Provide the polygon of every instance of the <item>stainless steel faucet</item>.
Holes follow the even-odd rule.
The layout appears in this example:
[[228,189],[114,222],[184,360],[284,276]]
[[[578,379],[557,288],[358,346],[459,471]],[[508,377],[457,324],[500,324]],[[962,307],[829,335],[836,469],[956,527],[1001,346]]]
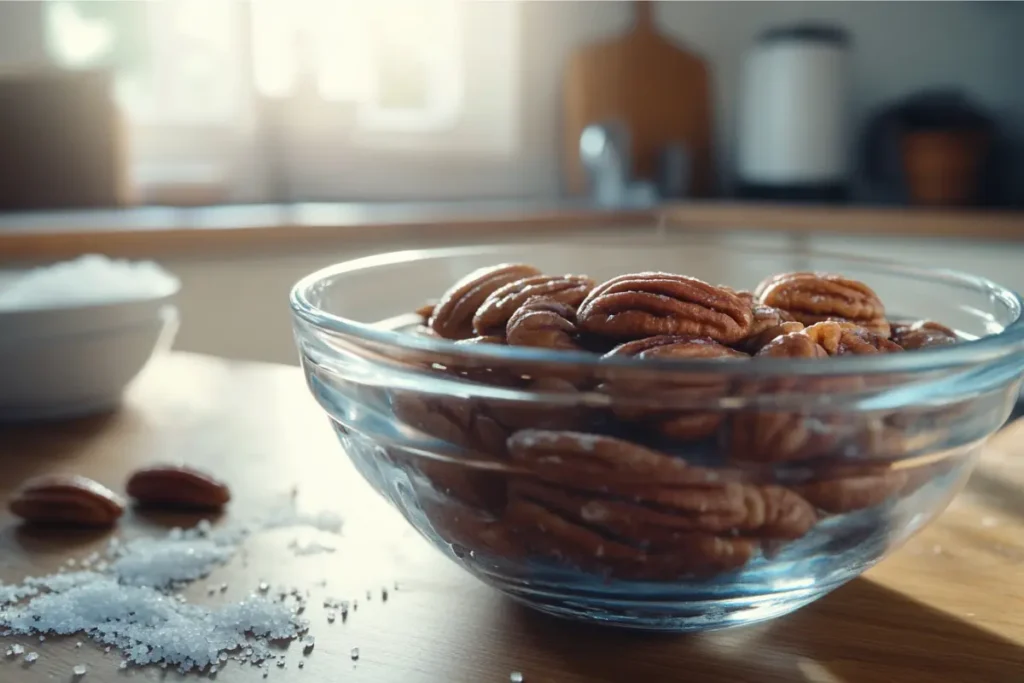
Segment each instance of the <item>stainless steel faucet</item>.
[[597,205],[608,208],[626,208],[645,207],[657,203],[658,197],[653,185],[647,182],[634,182],[631,177],[631,161],[630,136],[628,128],[619,121],[590,124],[582,131],[579,144],[580,159],[588,177],[591,197]]

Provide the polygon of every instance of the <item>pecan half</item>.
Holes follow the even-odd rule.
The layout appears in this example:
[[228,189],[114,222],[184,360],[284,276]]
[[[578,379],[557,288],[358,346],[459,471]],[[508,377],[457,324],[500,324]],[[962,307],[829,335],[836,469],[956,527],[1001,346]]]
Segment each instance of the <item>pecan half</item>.
[[422,320],[425,324],[432,316],[436,306],[436,302],[432,301],[428,301],[415,310],[415,314],[419,316]]
[[900,352],[904,349],[897,344],[880,335],[871,332],[852,323],[835,321],[824,321],[805,328],[801,333],[809,337],[824,349],[830,356],[851,355],[869,355],[882,353]]
[[209,474],[190,467],[174,465],[157,465],[136,470],[126,482],[126,492],[140,505],[150,507],[159,507],[215,510],[221,508],[230,501],[230,490],[226,485]]
[[[623,376],[612,375],[600,388],[603,392],[618,396],[643,397],[653,405],[681,398],[699,398],[711,403],[724,393],[728,385],[727,379],[718,376],[697,374],[684,376],[675,373],[669,380],[632,377],[626,371]],[[750,359],[747,355],[706,338],[671,335],[663,335],[624,343],[606,354],[604,358],[633,357],[643,360],[666,359],[697,359],[711,362],[731,360]],[[655,408],[640,408],[617,404],[611,409],[621,419],[632,422],[644,422],[664,436],[678,440],[699,440],[712,435],[722,422],[722,414],[714,411],[666,410]]]
[[828,357],[828,352],[815,340],[799,331],[779,336],[769,342],[757,352],[756,357],[791,358],[823,358]]
[[955,332],[949,328],[933,321],[923,320],[909,324],[895,323],[891,324],[891,340],[906,350],[910,351],[955,344],[959,342],[959,338]]
[[620,276],[609,280],[594,288],[580,306],[576,321],[582,331],[623,340],[670,334],[706,337],[727,345],[747,336],[752,320],[751,306],[736,294],[698,279],[666,273],[647,272]]
[[537,297],[527,301],[512,315],[507,324],[506,335],[509,346],[525,346],[565,350],[581,350],[574,338],[577,331],[575,321],[575,311],[565,303],[546,297]]
[[443,295],[434,308],[428,323],[431,328],[441,337],[449,339],[465,339],[474,335],[472,320],[480,306],[495,290],[513,281],[540,274],[539,270],[531,266],[522,264],[502,264],[475,270],[458,281]]
[[70,475],[46,475],[25,481],[9,502],[10,512],[30,523],[39,524],[87,527],[111,527],[123,515],[124,504],[120,498],[106,487],[86,477]]
[[509,320],[515,312],[529,300],[535,297],[540,297],[563,304],[574,311],[594,286],[595,282],[591,278],[581,275],[566,275],[556,276],[538,275],[514,281],[493,292],[483,303],[477,311],[473,320],[473,327],[479,335],[495,335],[504,334]]
[[839,319],[852,322],[868,330],[885,337],[889,337],[889,324],[885,316],[884,306],[876,293],[864,283],[830,273],[795,272],[777,275],[762,282],[755,291],[760,303],[781,309],[792,315],[794,319],[807,325],[831,319]]
[[777,325],[765,328],[759,332],[749,336],[737,344],[736,348],[752,355],[757,354],[770,343],[775,340],[786,335],[801,331],[805,328],[803,324],[795,321],[783,322]]

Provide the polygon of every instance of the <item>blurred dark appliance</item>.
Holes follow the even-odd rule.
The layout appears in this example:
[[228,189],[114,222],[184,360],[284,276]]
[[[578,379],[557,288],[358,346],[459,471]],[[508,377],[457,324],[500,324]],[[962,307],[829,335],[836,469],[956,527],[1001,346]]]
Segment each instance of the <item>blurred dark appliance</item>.
[[863,154],[865,180],[874,200],[935,206],[963,206],[998,203],[1000,163],[996,147],[998,132],[993,120],[961,93],[954,91],[925,91],[911,96],[886,107],[872,117],[866,129]]
[[69,71],[42,69],[0,72],[0,210],[53,209],[116,206],[130,203],[131,198],[126,131],[113,96],[111,78],[103,71]]
[[758,37],[747,55],[741,103],[737,163],[737,192],[745,198],[793,201],[838,201],[847,198],[849,191],[848,132],[847,108],[849,37],[843,29],[821,24],[801,24],[769,29]]

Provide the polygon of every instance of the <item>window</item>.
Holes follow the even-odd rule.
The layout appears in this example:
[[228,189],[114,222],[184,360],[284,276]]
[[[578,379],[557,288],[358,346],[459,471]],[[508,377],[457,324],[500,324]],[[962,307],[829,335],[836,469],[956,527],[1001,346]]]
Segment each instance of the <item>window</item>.
[[[410,199],[430,195],[435,166],[451,156],[461,163],[476,158],[486,164],[513,154],[517,146],[517,9],[514,2],[486,3],[463,0],[164,0],[159,2],[67,0],[46,0],[45,19],[47,49],[57,64],[69,68],[110,68],[116,76],[116,95],[128,117],[139,184],[173,182],[176,172],[183,180],[209,177],[231,186],[235,198],[262,199],[267,188],[253,168],[282,163],[296,199],[403,195],[400,187],[417,187]],[[277,157],[268,158],[266,140],[273,125],[278,146]],[[341,167],[342,160],[360,159],[362,173]],[[472,164],[464,170],[471,186]]]

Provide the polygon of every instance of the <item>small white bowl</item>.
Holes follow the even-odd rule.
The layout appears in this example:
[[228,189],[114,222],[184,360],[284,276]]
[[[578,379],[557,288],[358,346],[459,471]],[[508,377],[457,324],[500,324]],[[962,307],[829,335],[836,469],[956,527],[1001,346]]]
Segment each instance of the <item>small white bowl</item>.
[[176,307],[166,304],[147,320],[134,320],[130,325],[43,337],[0,338],[0,422],[79,417],[115,409],[126,387],[143,369],[155,353],[170,348],[179,325],[179,315]]
[[[180,281],[169,274],[158,283],[148,283],[150,290],[143,294],[129,294],[121,298],[102,301],[85,301],[10,308],[0,307],[0,342],[28,339],[44,339],[126,328],[136,325],[155,321],[164,307],[172,302],[180,289]],[[26,271],[0,270],[0,290],[16,281]],[[0,364],[6,362],[0,354]]]

